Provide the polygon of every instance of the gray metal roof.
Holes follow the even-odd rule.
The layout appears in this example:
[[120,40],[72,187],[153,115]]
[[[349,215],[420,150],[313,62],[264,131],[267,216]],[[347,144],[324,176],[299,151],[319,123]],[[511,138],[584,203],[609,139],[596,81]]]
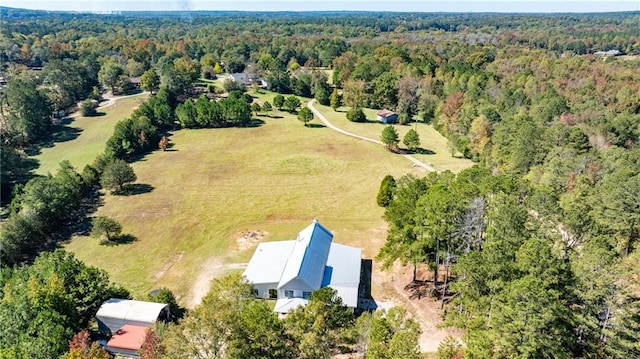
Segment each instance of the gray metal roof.
[[163,303],[159,303],[112,298],[102,304],[96,315],[97,320],[101,330],[108,328],[113,333],[126,324],[130,324],[149,327],[156,322],[161,313],[166,307],[168,312],[168,305]]
[[246,269],[243,274],[249,281],[255,284],[268,283],[279,283],[286,264],[296,241],[289,240],[286,241],[259,243]]
[[300,306],[307,306],[308,300],[301,298],[282,298],[277,300],[274,309],[275,312],[280,313],[287,313],[291,311]]
[[325,280],[328,286],[336,290],[338,295],[348,307],[357,307],[358,299],[358,289],[360,281],[361,264],[362,250],[359,248],[333,243],[326,263]]

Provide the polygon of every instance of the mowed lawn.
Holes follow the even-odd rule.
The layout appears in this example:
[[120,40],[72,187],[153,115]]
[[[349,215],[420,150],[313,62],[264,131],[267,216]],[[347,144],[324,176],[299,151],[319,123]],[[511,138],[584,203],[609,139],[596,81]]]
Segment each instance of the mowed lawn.
[[[456,173],[473,165],[472,161],[462,158],[451,156],[451,152],[447,144],[447,139],[434,129],[431,125],[427,125],[423,123],[418,123],[417,127],[417,131],[420,137],[423,153],[416,153],[412,155],[424,163],[431,165],[439,171],[449,170]],[[334,125],[349,132],[363,136],[379,140],[382,131],[386,125],[376,121],[376,114],[377,110],[371,109],[363,109],[368,122],[364,123],[357,123],[349,121],[346,117],[347,108],[343,107],[338,109],[339,113],[335,111],[328,106],[323,106],[316,102],[313,106],[317,109]],[[400,147],[403,148],[402,139],[407,132],[411,129],[416,127],[414,122],[410,125],[394,125],[399,134],[400,143]]]
[[64,131],[75,132],[79,134],[76,138],[62,142],[54,142],[52,147],[44,147],[39,154],[32,157],[39,162],[39,167],[35,170],[37,174],[45,175],[50,172],[54,173],[57,169],[60,162],[67,159],[78,171],[82,171],[85,165],[93,162],[96,156],[104,151],[106,142],[113,132],[114,127],[117,122],[129,116],[137,106],[147,98],[146,93],[141,95],[117,100],[114,105],[97,110],[105,115],[93,117],[84,117],[80,116],[72,118],[69,124],[65,125]]
[[[267,235],[261,240],[278,240],[291,239],[315,218],[333,232],[335,241],[363,248],[365,257],[374,258],[386,235],[386,222],[382,219],[383,209],[377,206],[375,200],[380,182],[385,175],[424,174],[404,158],[390,153],[381,146],[347,137],[324,127],[307,128],[292,115],[283,112],[283,118],[260,117],[264,122],[261,126],[250,128],[178,130],[171,137],[171,151],[157,151],[132,164],[140,184],[147,184],[153,188],[150,192],[128,196],[105,196],[103,205],[96,214],[114,218],[123,224],[124,232],[137,238],[133,242],[116,246],[99,245],[98,240],[88,237],[75,237],[65,246],[86,263],[106,269],[114,282],[124,285],[138,298],[154,288],[165,286],[174,291],[184,304],[188,302],[192,288],[202,272],[211,270],[223,272],[225,263],[247,263],[255,248],[255,243],[243,250],[236,241],[246,231],[264,231]],[[267,94],[259,97],[271,100]]]

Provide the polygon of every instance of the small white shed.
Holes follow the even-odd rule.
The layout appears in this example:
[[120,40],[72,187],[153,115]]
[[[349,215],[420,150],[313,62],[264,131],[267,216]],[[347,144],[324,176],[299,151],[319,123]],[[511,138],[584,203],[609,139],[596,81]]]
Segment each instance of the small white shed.
[[145,327],[150,327],[159,320],[167,320],[171,317],[168,304],[112,298],[102,304],[96,315],[99,331],[115,333],[126,324],[131,325]]

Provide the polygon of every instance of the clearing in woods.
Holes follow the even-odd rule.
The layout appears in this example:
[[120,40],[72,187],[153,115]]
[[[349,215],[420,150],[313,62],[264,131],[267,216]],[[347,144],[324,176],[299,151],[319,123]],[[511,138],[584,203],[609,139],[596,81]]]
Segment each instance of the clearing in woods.
[[40,163],[35,173],[42,175],[55,172],[60,162],[67,159],[78,171],[82,171],[85,165],[92,163],[96,156],[103,152],[107,141],[112,134],[116,123],[130,115],[139,104],[146,100],[148,94],[143,93],[119,99],[111,99],[107,105],[99,108],[98,112],[104,115],[92,117],[75,116],[63,119],[59,125],[61,128],[57,133],[59,140],[54,140],[51,147],[43,147],[39,149],[39,154],[31,156]]
[[104,203],[95,214],[113,217],[124,226],[123,232],[136,238],[131,243],[107,247],[88,237],[76,237],[65,246],[87,263],[107,270],[114,281],[128,287],[137,298],[158,287],[167,286],[185,303],[192,302],[191,290],[205,264],[213,257],[224,263],[247,263],[256,245],[237,240],[242,232],[257,231],[265,241],[291,239],[315,218],[335,233],[335,241],[364,248],[366,257],[373,258],[378,250],[368,244],[374,239],[385,239],[385,232],[375,230],[386,224],[382,218],[383,210],[374,201],[381,180],[387,173],[398,177],[411,172],[419,176],[424,173],[402,157],[390,153],[381,146],[340,135],[325,127],[306,127],[292,115],[282,112],[282,118],[261,117],[262,125],[246,128],[179,130],[171,136],[172,148],[168,151],[154,151],[132,165],[138,177],[137,183],[146,185],[151,191],[129,196],[104,195]]
[[[459,153],[454,157],[451,156],[451,151],[447,143],[447,139],[435,130],[433,126],[422,123],[412,123],[405,125],[394,124],[394,126],[399,134],[400,143],[399,146],[403,148],[402,140],[405,134],[411,129],[416,129],[420,137],[421,149],[412,154],[415,158],[424,163],[433,166],[436,170],[441,171],[449,170],[455,173],[473,165],[472,161],[462,158]],[[328,106],[323,106],[316,102],[312,105],[327,118],[328,122],[341,129],[359,135],[374,139],[379,140],[382,131],[386,125],[377,121],[376,116],[377,110],[371,109],[363,109],[368,122],[358,123],[349,121],[346,117],[346,113],[349,108],[342,107],[335,111]]]
[[[129,196],[105,195],[103,204],[94,215],[108,216],[117,220],[123,225],[123,233],[131,235],[133,240],[125,244],[106,246],[89,237],[76,236],[64,246],[86,263],[107,270],[113,281],[128,288],[136,298],[142,298],[154,288],[167,287],[174,292],[182,304],[191,307],[195,306],[208,291],[210,280],[233,270],[241,270],[251,256],[258,241],[291,239],[315,218],[332,231],[336,242],[361,247],[366,258],[373,258],[386,237],[386,224],[382,217],[383,209],[377,206],[375,199],[381,179],[389,173],[397,177],[410,173],[420,176],[425,173],[400,156],[389,152],[381,146],[341,135],[321,125],[317,118],[307,128],[291,114],[281,111],[272,111],[273,117],[259,116],[254,126],[246,128],[180,130],[170,135],[171,147],[168,151],[154,151],[132,165],[138,177],[137,183],[146,185],[147,191]],[[436,132],[432,138],[422,137],[425,143],[445,140]],[[436,168],[457,170],[470,165],[466,163]],[[257,95],[259,101],[272,101],[273,93]],[[374,297],[383,289],[373,282]]]

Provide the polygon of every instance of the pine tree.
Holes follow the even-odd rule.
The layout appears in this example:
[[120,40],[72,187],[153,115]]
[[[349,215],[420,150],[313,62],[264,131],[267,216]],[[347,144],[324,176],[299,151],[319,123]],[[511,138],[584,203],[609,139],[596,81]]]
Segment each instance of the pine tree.
[[305,128],[306,127],[308,122],[312,120],[313,120],[314,116],[313,112],[308,108],[305,107],[299,111],[297,118],[304,123]]
[[92,221],[92,225],[91,236],[95,238],[99,238],[105,235],[107,242],[113,239],[121,233],[122,229],[122,225],[114,219],[107,217],[101,216],[97,216]]
[[285,99],[283,95],[282,95],[279,94],[274,97],[273,103],[278,110],[281,110],[285,102]]
[[387,174],[382,181],[380,187],[376,200],[378,205],[381,207],[386,207],[390,204],[393,199],[393,193],[396,186],[396,182],[393,176]]
[[262,109],[265,113],[268,117],[271,110],[272,112],[272,104],[267,101],[265,101],[262,107]]
[[399,142],[399,135],[396,129],[391,125],[385,127],[382,132],[381,135],[381,139],[382,143],[386,145],[387,149],[392,150],[398,149],[397,148],[397,146]]
[[404,144],[409,150],[414,151],[420,146],[420,138],[418,133],[414,129],[410,129],[405,135],[403,138],[403,142]]
[[338,108],[342,106],[342,98],[340,94],[338,93],[337,89],[334,88],[334,89],[330,97],[330,104],[331,108],[336,112]]
[[102,174],[101,184],[104,188],[109,190],[113,193],[121,192],[127,184],[134,182],[137,178],[133,169],[129,164],[122,160],[117,159],[107,165]]

